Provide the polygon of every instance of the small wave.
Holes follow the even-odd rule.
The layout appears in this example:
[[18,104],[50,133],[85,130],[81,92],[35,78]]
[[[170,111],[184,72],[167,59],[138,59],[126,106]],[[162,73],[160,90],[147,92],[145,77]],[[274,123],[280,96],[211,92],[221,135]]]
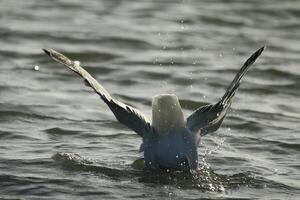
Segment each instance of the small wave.
[[136,38],[124,37],[103,37],[105,38],[101,39],[100,43],[105,44],[107,44],[113,47],[115,47],[119,48],[123,46],[126,48],[128,48],[132,46],[135,50],[140,49],[141,49],[144,51],[147,49],[151,49],[155,48],[155,46],[147,41]]
[[49,134],[65,135],[73,135],[78,134],[82,131],[74,130],[69,130],[56,127],[54,128],[46,129],[43,131]]
[[23,111],[5,110],[1,110],[0,113],[0,117],[4,120],[20,118],[23,120],[34,119],[43,120],[41,119],[50,120],[57,120],[60,118],[57,118],[49,116],[42,115],[34,113],[25,112]]
[[10,137],[12,133],[7,131],[1,131],[0,129],[0,138],[2,139],[9,138]]
[[[265,145],[274,146],[274,145],[278,147],[280,147],[281,151],[282,153],[282,151],[287,154],[287,155],[291,153],[290,151],[292,150],[296,152],[294,153],[300,152],[300,144],[298,143],[291,143],[290,141],[290,143],[282,141],[278,141],[265,139],[259,139],[262,140]],[[280,152],[278,150],[275,152],[275,149],[274,152],[275,154],[276,153]],[[272,150],[271,148],[270,152]]]
[[171,74],[162,72],[147,71],[143,71],[139,73],[142,76],[146,76],[144,77],[151,78],[153,80],[163,80],[167,79],[166,80],[171,78]]
[[[20,132],[14,131],[12,132],[8,131],[4,131],[0,130],[0,139],[5,140],[9,140],[7,139],[14,140],[26,140],[24,141],[29,140],[33,141],[36,140],[40,140],[34,137],[28,136],[30,135],[25,135],[24,133],[19,131]],[[0,148],[5,148],[3,147],[2,147]]]
[[85,158],[79,155],[80,154],[68,153],[57,153],[51,157],[58,164],[67,170],[78,171],[86,171],[90,172],[103,174],[111,178],[115,178],[128,177],[129,174],[127,170],[122,170],[105,166],[101,165],[90,159]]
[[259,183],[255,179],[253,175],[249,172],[230,175],[224,175],[215,173],[208,165],[201,165],[197,170],[189,172],[169,171],[157,171],[153,172],[151,171],[137,170],[131,169],[127,166],[122,168],[115,168],[98,163],[96,161],[89,159],[83,157],[78,154],[70,153],[57,153],[51,157],[54,161],[66,170],[77,171],[85,171],[92,172],[98,174],[102,174],[110,178],[115,179],[129,179],[136,178],[139,182],[144,183],[150,183],[167,185],[171,185],[175,186],[179,188],[191,189],[195,189],[203,191],[212,191],[221,192],[227,189],[234,189],[245,186],[249,187],[253,186],[258,187]]
[[[61,187],[65,188],[69,186],[74,187],[78,186],[78,183],[74,180],[62,178],[54,178],[42,176],[30,175],[20,175],[4,174],[0,174],[0,190],[2,194],[0,196],[3,197],[2,195],[8,195],[9,199],[15,199],[24,198],[24,196],[30,195],[31,197],[36,195],[51,196],[53,195],[53,188],[57,188]],[[84,185],[79,186],[85,190],[89,188]],[[15,198],[11,198],[13,194]]]
[[[132,102],[142,103],[142,104],[150,106],[151,105],[151,101],[148,99],[135,97],[127,95],[121,94],[117,94],[116,96],[121,98],[125,100],[125,101]],[[127,103],[128,105],[130,104],[128,103]],[[131,106],[135,107],[132,105],[131,105]]]
[[226,123],[230,126],[232,128],[239,130],[246,130],[255,132],[259,132],[263,130],[263,127],[258,122],[252,121],[248,119],[249,120],[236,116],[228,116],[228,119],[232,119],[227,121],[231,121]]

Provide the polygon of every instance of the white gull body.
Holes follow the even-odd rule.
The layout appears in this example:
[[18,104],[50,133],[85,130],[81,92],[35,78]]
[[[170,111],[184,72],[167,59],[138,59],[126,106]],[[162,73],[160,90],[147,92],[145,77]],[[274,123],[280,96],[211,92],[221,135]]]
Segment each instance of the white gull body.
[[144,156],[146,169],[166,169],[170,168],[183,170],[197,167],[198,160],[197,147],[199,142],[200,136],[199,134],[195,134],[186,127],[186,122],[179,102],[177,96],[170,94],[165,94],[161,95],[158,95],[153,98],[152,105],[152,124],[154,131],[150,134],[145,134],[143,138],[144,146]]
[[233,98],[240,85],[241,79],[245,74],[249,68],[261,54],[265,47],[262,47],[255,52],[247,60],[237,74],[227,89],[221,100],[216,103],[210,104],[200,107],[191,114],[185,119],[178,99],[174,94],[168,94],[158,95],[153,98],[152,105],[152,121],[148,120],[140,111],[114,99],[110,95],[89,73],[82,68],[78,62],[74,62],[65,56],[53,50],[44,50],[50,57],[66,66],[81,76],[85,81],[101,98],[108,106],[120,122],[137,133],[143,140],[140,150],[144,151],[145,169],[152,170],[162,169],[183,170],[197,169],[198,158],[197,149],[199,143],[200,137],[217,130],[220,126],[231,104]]

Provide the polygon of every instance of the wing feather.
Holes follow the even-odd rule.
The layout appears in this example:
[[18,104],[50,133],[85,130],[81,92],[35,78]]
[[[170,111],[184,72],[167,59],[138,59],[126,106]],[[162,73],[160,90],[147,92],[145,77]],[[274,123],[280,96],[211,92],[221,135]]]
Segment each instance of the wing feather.
[[187,128],[196,133],[200,131],[200,136],[206,135],[207,133],[216,131],[220,126],[232,102],[234,96],[240,85],[241,79],[246,73],[250,67],[261,54],[265,47],[262,47],[252,54],[243,65],[229,86],[221,100],[215,104],[211,104],[203,106],[199,108],[190,115],[187,119]]
[[133,130],[142,137],[146,133],[151,131],[151,127],[150,122],[141,112],[134,108],[130,106],[116,100],[112,98],[105,88],[99,83],[84,69],[78,64],[74,62],[62,54],[56,51],[51,49],[47,50],[48,49],[43,49],[45,53],[49,55],[53,59],[58,62],[64,65],[81,76],[90,87],[94,89],[94,90],[108,106],[118,120],[120,122],[129,128]]

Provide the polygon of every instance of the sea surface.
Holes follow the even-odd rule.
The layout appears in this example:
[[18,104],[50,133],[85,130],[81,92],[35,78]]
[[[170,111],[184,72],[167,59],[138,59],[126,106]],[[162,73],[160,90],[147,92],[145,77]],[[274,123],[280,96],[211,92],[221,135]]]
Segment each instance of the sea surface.
[[[300,199],[300,0],[247,0],[243,1],[233,0],[166,0],[162,1],[151,0],[0,0],[0,199],[288,199]],[[228,114],[219,130],[202,138],[199,148],[199,168],[196,173],[152,173],[132,168],[131,163],[143,156],[139,151],[141,137],[117,122],[110,110],[92,90],[85,86],[81,78],[63,66],[53,61],[41,49],[52,48],[81,63],[115,98],[139,109],[151,118],[151,100],[156,94],[173,93],[178,96],[186,117],[200,106],[218,101],[245,60],[257,49],[266,44],[266,49],[245,77]]]

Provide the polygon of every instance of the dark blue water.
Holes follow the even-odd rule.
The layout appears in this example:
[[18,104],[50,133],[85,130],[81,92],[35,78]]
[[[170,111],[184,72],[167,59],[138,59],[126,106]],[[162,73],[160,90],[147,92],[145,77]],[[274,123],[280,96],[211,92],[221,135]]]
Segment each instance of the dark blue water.
[[[25,0],[1,0],[0,5],[0,199],[198,199],[202,198],[213,199],[298,199],[300,194],[300,113],[300,2],[295,0],[279,1],[274,0],[228,1],[198,1],[194,0],[172,1],[104,1],[55,0],[51,1]],[[196,174],[173,173],[165,174],[148,173],[131,168],[131,163],[142,156],[138,152],[141,139],[134,133],[118,123],[104,103],[73,73],[52,60],[42,52],[41,48],[53,48],[78,61],[119,100],[138,108],[150,117],[151,111],[151,100],[154,95],[164,93],[174,93],[179,97],[186,116],[199,106],[218,101],[244,61],[255,50],[264,45],[268,47],[247,75],[221,128],[215,133],[202,138],[199,148],[199,168]],[[40,70],[33,70],[37,64]]]

